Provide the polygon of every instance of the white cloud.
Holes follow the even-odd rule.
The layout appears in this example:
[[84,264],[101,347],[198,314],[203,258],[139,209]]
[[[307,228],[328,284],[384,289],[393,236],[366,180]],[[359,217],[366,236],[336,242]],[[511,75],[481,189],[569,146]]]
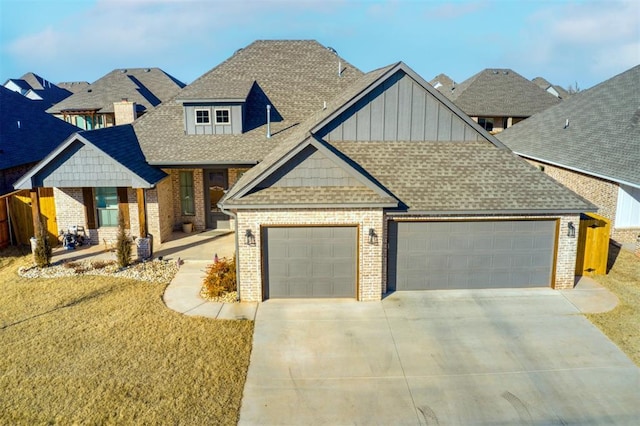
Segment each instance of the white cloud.
[[605,80],[631,67],[640,63],[640,2],[624,0],[622,1],[603,1],[553,4],[540,9],[525,22],[520,34],[521,45],[506,56],[521,67],[537,70],[538,75],[558,74],[563,81],[553,82],[564,86],[580,76],[588,81],[590,86]]
[[[170,73],[176,63],[188,58],[209,56],[216,47],[224,47],[226,54],[238,47],[238,34],[242,35],[245,28],[251,28],[252,35],[263,31],[267,35],[282,30],[273,24],[278,21],[281,28],[306,29],[297,17],[310,10],[315,17],[332,15],[348,3],[342,0],[328,1],[261,0],[239,1],[182,0],[98,0],[92,7],[81,12],[68,14],[63,21],[52,21],[51,25],[41,31],[29,34],[7,43],[7,50],[17,62],[36,69],[55,66],[82,64],[86,68],[102,66],[102,70],[96,78],[113,69],[123,66],[164,66],[156,62],[158,57],[171,66]],[[206,68],[216,61],[204,60]]]

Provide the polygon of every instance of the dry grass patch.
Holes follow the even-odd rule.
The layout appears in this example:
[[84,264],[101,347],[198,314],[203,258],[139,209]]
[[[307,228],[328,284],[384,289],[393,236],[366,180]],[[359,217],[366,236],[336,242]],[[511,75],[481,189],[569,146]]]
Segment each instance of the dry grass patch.
[[617,295],[620,301],[619,305],[612,311],[604,313],[587,315],[588,319],[598,327],[631,358],[633,362],[640,366],[640,259],[631,252],[611,246],[609,253],[609,264],[612,265],[607,275],[594,277],[595,280]]
[[219,321],[185,316],[166,309],[161,298],[166,285],[104,276],[86,276],[49,279],[30,279],[17,276],[17,267],[30,262],[30,257],[13,250],[0,252],[0,398],[3,408],[0,412],[0,424],[236,424],[250,356],[253,328],[252,321]]

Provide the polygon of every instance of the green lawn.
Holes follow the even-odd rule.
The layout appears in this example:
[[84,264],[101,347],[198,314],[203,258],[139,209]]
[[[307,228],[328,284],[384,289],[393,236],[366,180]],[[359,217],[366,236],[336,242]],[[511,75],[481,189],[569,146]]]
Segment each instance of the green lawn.
[[183,316],[166,308],[161,299],[166,284],[145,282],[100,276],[83,276],[79,278],[28,279],[17,276],[16,269],[30,259],[13,249],[0,251],[0,406],[0,424],[236,424],[250,356],[253,328],[252,321],[221,321]]
[[619,299],[620,303],[614,310],[604,313],[587,315],[588,318],[640,367],[640,258],[629,251],[610,246],[609,259],[610,270],[607,275],[593,277],[595,280],[614,293]]

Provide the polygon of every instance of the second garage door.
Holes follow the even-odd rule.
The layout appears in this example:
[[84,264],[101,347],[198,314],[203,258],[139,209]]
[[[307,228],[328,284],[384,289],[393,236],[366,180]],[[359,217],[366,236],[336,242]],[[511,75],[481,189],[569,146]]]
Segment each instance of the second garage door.
[[264,230],[263,251],[265,286],[265,298],[305,298],[356,297],[357,263],[357,227],[269,227]]
[[551,284],[555,243],[556,223],[553,219],[534,221],[483,221],[461,222],[389,222],[389,290],[452,289],[504,288],[527,287],[546,287]]

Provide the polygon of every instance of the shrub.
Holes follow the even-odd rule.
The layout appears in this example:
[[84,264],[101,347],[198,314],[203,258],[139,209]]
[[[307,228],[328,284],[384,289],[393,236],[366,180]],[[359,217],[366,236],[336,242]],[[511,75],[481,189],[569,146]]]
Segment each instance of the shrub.
[[202,293],[207,297],[218,297],[226,293],[238,290],[237,289],[236,272],[235,257],[229,260],[225,258],[220,259],[219,261],[208,266],[206,272],[207,274],[203,282],[203,288]]
[[113,261],[97,260],[92,262],[92,267],[95,269],[101,269],[105,268],[113,263]]
[[131,245],[132,241],[130,237],[126,233],[125,228],[124,217],[121,212],[119,212],[118,219],[118,230],[116,240],[116,253],[117,263],[120,268],[127,267],[131,262],[132,253],[132,249]]
[[33,253],[34,261],[37,266],[41,268],[49,266],[51,261],[52,253],[52,249],[50,243],[49,243],[47,234],[41,221],[38,221],[36,233],[36,246]]

